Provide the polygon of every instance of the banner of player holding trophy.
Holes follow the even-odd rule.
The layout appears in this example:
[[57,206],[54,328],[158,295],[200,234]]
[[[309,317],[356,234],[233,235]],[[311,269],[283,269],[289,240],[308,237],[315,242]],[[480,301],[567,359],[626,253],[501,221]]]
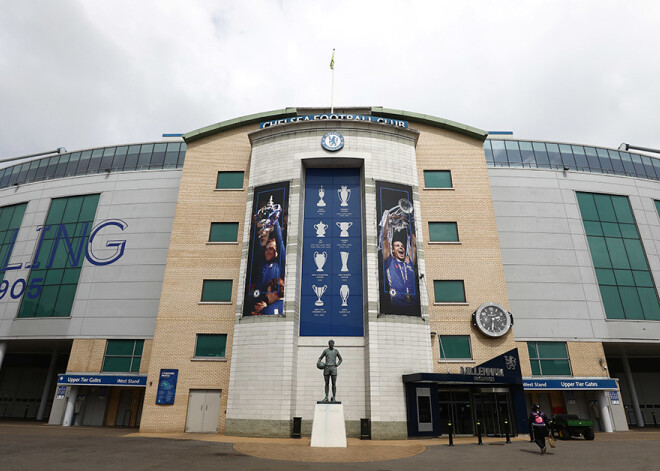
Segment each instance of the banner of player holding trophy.
[[288,208],[289,182],[283,182],[254,188],[254,200],[252,214],[243,311],[243,316],[268,315],[284,315],[283,302],[285,282],[286,242],[287,225],[286,208]]
[[376,185],[379,244],[378,249],[380,306],[380,313],[415,316],[421,316],[417,259],[415,217],[412,199],[412,187],[393,183],[376,181]]

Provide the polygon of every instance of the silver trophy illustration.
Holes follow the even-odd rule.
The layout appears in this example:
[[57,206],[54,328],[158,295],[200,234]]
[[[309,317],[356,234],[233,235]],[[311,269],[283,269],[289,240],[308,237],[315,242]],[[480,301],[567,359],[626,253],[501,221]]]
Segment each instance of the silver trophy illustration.
[[325,304],[324,303],[321,299],[321,298],[326,290],[327,289],[327,285],[320,286],[312,285],[313,290],[316,295],[318,299],[315,303],[316,306],[322,306]]
[[336,223],[337,225],[340,229],[341,230],[340,237],[349,237],[348,229],[352,226],[353,223],[344,221],[345,222],[338,222]]
[[325,207],[326,205],[326,204],[323,199],[325,194],[323,187],[324,186],[321,186],[318,192],[319,198],[319,200],[317,204],[317,207]]
[[329,226],[321,221],[319,221],[319,223],[313,226],[316,231],[316,236],[320,238],[325,237],[325,232],[328,228]]
[[323,272],[323,268],[325,263],[327,259],[327,252],[323,251],[325,252],[320,253],[315,251],[314,254],[314,261],[317,267],[317,272]]
[[340,292],[340,295],[342,302],[341,306],[344,307],[348,306],[347,302],[349,295],[349,289],[348,285],[343,284],[345,285],[341,285],[339,292]]
[[338,195],[341,203],[340,206],[344,207],[348,206],[348,201],[350,197],[351,193],[351,189],[346,186],[347,185],[342,185],[340,189],[338,189]]
[[342,265],[340,272],[348,272],[347,261],[348,263],[349,252],[345,252],[343,250],[340,254]]

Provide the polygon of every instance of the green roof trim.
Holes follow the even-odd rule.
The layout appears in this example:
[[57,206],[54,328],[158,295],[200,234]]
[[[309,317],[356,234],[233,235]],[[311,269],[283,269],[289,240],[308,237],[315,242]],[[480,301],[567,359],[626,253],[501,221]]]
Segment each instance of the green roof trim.
[[284,109],[276,110],[249,115],[224,121],[211,125],[183,134],[184,141],[188,142],[203,138],[213,134],[246,125],[272,120],[278,118],[292,117],[297,115],[297,108],[286,108]]
[[[428,115],[400,110],[396,110],[380,107],[369,107],[373,116],[382,116],[382,117],[416,122],[445,129],[484,141],[488,135],[488,132],[483,130],[449,120]],[[242,126],[278,119],[297,116],[298,114],[298,108],[292,107],[282,109],[253,114],[220,122],[183,134],[184,141],[189,142],[206,137],[213,134]],[[303,108],[300,112],[304,112]]]
[[488,132],[483,130],[449,120],[440,118],[434,116],[417,113],[401,110],[396,110],[380,107],[371,107],[372,114],[389,118],[397,118],[429,125],[439,127],[475,138],[484,141],[488,135]]

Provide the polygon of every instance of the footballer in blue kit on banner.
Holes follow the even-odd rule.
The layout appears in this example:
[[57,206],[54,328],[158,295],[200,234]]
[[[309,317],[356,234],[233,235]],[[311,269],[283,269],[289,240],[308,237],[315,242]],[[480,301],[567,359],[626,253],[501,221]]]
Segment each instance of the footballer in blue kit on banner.
[[415,220],[412,199],[412,187],[393,183],[376,181],[376,186],[379,239],[378,254],[379,269],[380,313],[385,314],[391,314],[415,316],[421,316],[417,262]]
[[283,182],[254,188],[254,198],[249,246],[248,264],[246,278],[243,313],[244,316],[266,315],[284,315],[283,301],[285,282],[287,215],[289,192],[289,182]]

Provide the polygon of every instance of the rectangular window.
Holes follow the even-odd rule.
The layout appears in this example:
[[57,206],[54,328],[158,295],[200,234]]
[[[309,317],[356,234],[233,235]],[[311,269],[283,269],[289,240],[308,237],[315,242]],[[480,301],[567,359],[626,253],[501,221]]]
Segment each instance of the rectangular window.
[[544,375],[567,376],[571,376],[571,372],[570,361],[568,355],[567,346],[565,342],[527,342],[532,372],[534,376]]
[[211,223],[210,233],[209,238],[209,242],[236,242],[238,233],[238,223],[233,222],[221,223]]
[[218,175],[216,189],[243,189],[244,172],[240,171],[233,171],[231,172],[218,172]]
[[457,242],[459,241],[458,237],[457,224],[456,222],[429,222],[429,237],[431,242]]
[[434,286],[435,302],[454,303],[464,303],[466,299],[465,297],[464,284],[464,280],[434,280]]
[[204,280],[201,301],[204,302],[231,302],[232,286],[232,280]]
[[106,349],[102,371],[105,372],[123,372],[138,373],[140,369],[141,360],[144,344],[144,340],[107,340]]
[[439,335],[440,358],[445,359],[464,359],[468,360],[472,359],[470,340],[470,335]]
[[451,172],[448,170],[424,170],[424,174],[425,188],[453,188],[452,185]]
[[607,319],[660,320],[660,306],[644,249],[636,225],[633,213],[627,197],[602,194],[576,193],[591,255],[596,273],[605,312]]
[[70,316],[81,268],[85,259],[85,249],[92,228],[100,194],[93,194],[53,199],[46,219],[45,226],[40,230],[31,270],[27,284],[30,288],[25,292],[18,313],[18,317],[66,317]]
[[0,208],[0,267],[3,267],[3,271],[0,272],[0,281],[4,280],[5,273],[4,268],[9,264],[14,246],[22,221],[26,209],[27,203],[17,204],[18,205],[7,206]]
[[197,334],[195,350],[195,357],[210,358],[224,358],[225,356],[227,336],[226,334]]

